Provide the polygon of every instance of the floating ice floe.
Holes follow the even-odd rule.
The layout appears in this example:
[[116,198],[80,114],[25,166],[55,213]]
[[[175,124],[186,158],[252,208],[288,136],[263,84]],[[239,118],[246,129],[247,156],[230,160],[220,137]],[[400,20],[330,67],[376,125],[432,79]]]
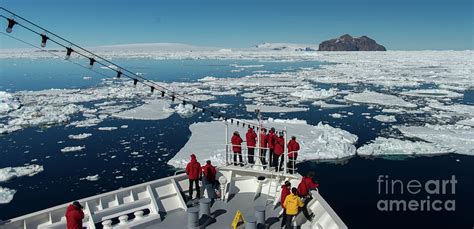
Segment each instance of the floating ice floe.
[[333,97],[337,95],[337,89],[333,88],[332,88],[328,90],[323,89],[319,90],[311,90],[313,89],[305,90],[298,90],[291,93],[290,95],[294,97],[297,97],[304,100],[322,100],[327,99]]
[[116,114],[112,114],[113,117],[124,119],[152,120],[158,120],[167,119],[173,112],[169,109],[170,105],[168,101],[157,99],[158,100],[153,100],[145,102],[145,104],[132,109],[123,111]]
[[463,94],[457,93],[452,91],[441,89],[416,89],[414,90],[407,91],[405,92],[401,92],[400,94],[408,96],[417,97],[425,97],[444,98],[456,98],[463,97]]
[[212,103],[208,105],[211,107],[220,107],[225,108],[231,106],[232,106],[232,104],[222,103]]
[[[270,119],[263,122],[266,127],[274,127],[278,129],[282,129],[286,126],[289,135],[296,136],[301,148],[298,158],[299,161],[318,159],[334,159],[343,158],[355,155],[356,149],[354,145],[358,138],[354,135],[344,130],[320,123],[315,126],[307,124],[305,120],[290,120]],[[225,142],[229,142],[231,134],[235,131],[239,131],[241,136],[245,137],[246,128],[237,127],[234,125],[229,125],[229,139],[225,140],[225,123],[219,121],[195,123],[189,127],[192,133],[191,137],[185,145],[168,163],[173,166],[181,168],[185,167],[189,160],[190,154],[195,153],[199,161],[203,162],[210,159],[214,164],[219,165],[225,164]],[[245,142],[242,146],[245,147]]]
[[332,117],[332,118],[339,119],[343,117],[344,116],[338,113],[333,113],[328,115]]
[[119,128],[117,127],[99,127],[98,130],[105,131],[111,131],[116,130]]
[[376,119],[377,121],[384,122],[395,122],[397,121],[395,117],[396,116],[390,115],[377,115],[372,118]]
[[439,110],[448,111],[462,115],[470,116],[474,117],[474,106],[470,105],[461,104],[445,105],[437,101],[430,101],[428,104],[429,107],[432,108]]
[[396,126],[397,129],[401,131],[402,134],[408,137],[415,137],[432,143],[440,147],[451,149],[453,152],[461,154],[474,155],[474,128],[468,126],[452,125],[433,125],[427,124],[424,126]]
[[422,142],[418,141],[416,142],[407,140],[403,140],[391,138],[377,137],[373,142],[365,145],[357,149],[357,154],[362,155],[380,156],[389,155],[414,155],[437,154],[449,153],[453,151],[448,148],[441,147],[432,143]]
[[89,137],[93,135],[90,133],[81,133],[83,134],[71,135],[67,136],[71,139],[78,140],[84,139]]
[[97,181],[101,178],[100,177],[97,173],[96,175],[87,176],[83,178],[80,178],[80,180],[96,181]]
[[279,106],[261,105],[253,105],[247,104],[246,107],[247,112],[253,112],[257,109],[258,109],[263,113],[281,113],[296,112],[307,111],[308,109],[309,108],[299,107],[283,107]]
[[340,108],[349,107],[349,105],[341,104],[331,104],[325,102],[325,101],[319,100],[321,101],[316,101],[312,103],[312,105],[320,107],[322,109],[335,109]]
[[179,104],[173,108],[174,111],[182,117],[190,117],[195,114],[196,111],[191,104],[185,104],[187,105]]
[[26,176],[32,176],[37,174],[43,171],[43,166],[34,164],[34,165],[23,166],[15,167],[8,167],[0,169],[0,182],[8,181],[8,180],[19,177]]
[[62,149],[61,148],[61,152],[65,153],[70,152],[83,151],[81,150],[85,149],[85,146],[73,146],[71,147],[66,147]]
[[400,107],[411,108],[415,108],[418,106],[414,104],[406,101],[397,96],[370,91],[365,91],[361,93],[356,93],[350,94],[344,97],[345,100],[358,103],[376,104],[386,106]]
[[457,125],[461,125],[474,127],[474,118],[470,118],[470,119],[461,120],[456,123]]
[[0,204],[6,204],[10,203],[12,199],[13,199],[16,192],[16,190],[2,187],[0,185]]
[[0,114],[9,112],[10,111],[18,109],[20,107],[20,103],[14,99],[12,95],[11,94],[4,91],[0,91]]

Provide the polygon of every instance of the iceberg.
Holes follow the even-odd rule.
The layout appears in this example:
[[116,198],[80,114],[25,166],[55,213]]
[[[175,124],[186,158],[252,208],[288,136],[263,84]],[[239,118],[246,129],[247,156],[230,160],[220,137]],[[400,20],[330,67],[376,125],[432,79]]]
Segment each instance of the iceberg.
[[[291,119],[293,120],[269,119],[262,123],[268,127],[274,127],[278,129],[282,129],[286,127],[290,136],[296,136],[301,148],[297,161],[302,161],[318,159],[338,159],[353,156],[356,152],[355,144],[358,137],[344,130],[320,123],[315,126],[308,124],[303,120]],[[191,137],[185,145],[168,163],[168,164],[178,168],[184,168],[189,160],[189,154],[195,153],[200,163],[210,159],[216,165],[224,165],[226,156],[225,151],[225,143],[230,141],[231,134],[235,131],[239,131],[243,139],[247,129],[240,126],[232,125],[228,125],[229,129],[228,135],[229,139],[225,139],[225,128],[226,124],[222,121],[214,121],[210,122],[205,122],[195,123],[190,126],[191,133]],[[242,146],[245,147],[245,142]]]

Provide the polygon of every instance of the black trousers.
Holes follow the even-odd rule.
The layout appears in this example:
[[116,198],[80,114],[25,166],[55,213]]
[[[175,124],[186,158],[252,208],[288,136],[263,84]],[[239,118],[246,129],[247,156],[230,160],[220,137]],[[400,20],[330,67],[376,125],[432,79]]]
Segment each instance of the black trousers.
[[290,174],[293,174],[295,171],[296,158],[288,158],[288,160],[287,167]]
[[308,204],[313,198],[311,196],[307,196],[304,200],[304,206],[299,209],[303,212],[304,215],[307,219],[309,222],[311,219],[311,217],[308,211],[308,207],[307,209]]
[[286,223],[285,228],[287,229],[291,229],[291,225],[294,215],[286,215]]
[[254,160],[254,156],[255,148],[248,148],[248,162],[249,164],[253,164],[255,163]]
[[266,149],[260,149],[260,159],[263,165],[264,165],[268,164],[266,162]]
[[274,167],[275,166],[274,163],[275,165],[274,160],[274,155],[275,157],[274,153],[274,149],[271,149],[270,147],[269,152],[269,159],[270,167]]
[[[273,154],[273,166],[275,169],[275,171],[281,171],[283,166],[283,157],[279,156],[281,155]],[[280,164],[279,162],[280,159]]]
[[237,165],[238,164],[237,159],[237,155],[239,156],[240,164],[243,165],[242,153],[238,151],[234,151],[234,165]]
[[200,198],[200,194],[199,179],[189,179],[189,198],[192,199],[193,195],[193,182],[194,184],[196,189],[197,195],[198,200]]
[[281,227],[285,227],[287,220],[286,210],[284,209],[283,208],[282,218]]

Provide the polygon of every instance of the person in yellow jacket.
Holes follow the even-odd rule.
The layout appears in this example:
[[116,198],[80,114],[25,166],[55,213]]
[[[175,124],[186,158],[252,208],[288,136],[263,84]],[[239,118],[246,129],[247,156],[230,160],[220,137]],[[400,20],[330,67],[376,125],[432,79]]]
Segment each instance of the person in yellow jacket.
[[288,229],[292,228],[291,227],[291,223],[293,218],[298,212],[299,208],[304,206],[304,204],[301,200],[297,193],[298,192],[297,188],[293,187],[291,190],[291,194],[287,196],[286,197],[283,205],[285,209],[286,213],[286,224],[285,228]]

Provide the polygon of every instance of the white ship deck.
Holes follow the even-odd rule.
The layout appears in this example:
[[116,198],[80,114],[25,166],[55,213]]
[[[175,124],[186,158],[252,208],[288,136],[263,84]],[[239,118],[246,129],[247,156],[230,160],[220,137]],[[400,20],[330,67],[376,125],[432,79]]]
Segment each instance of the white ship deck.
[[[186,196],[188,192],[188,181],[185,173],[169,177],[78,200],[84,207],[84,227],[91,228],[106,228],[103,224],[111,223],[111,228],[187,228],[187,209],[199,203],[195,201],[186,202]],[[238,166],[226,166],[219,169],[217,177],[224,176],[227,181],[224,192],[224,200],[216,199],[211,208],[209,216],[204,216],[199,219],[199,228],[229,228],[238,209],[243,213],[244,219],[250,215],[255,215],[255,206],[265,206],[266,224],[268,228],[280,228],[281,221],[279,217],[281,210],[279,203],[280,187],[285,180],[289,180],[296,187],[301,177],[296,175],[257,170]],[[64,204],[9,220],[4,224],[0,228],[65,228],[66,223],[64,214],[68,204]],[[308,204],[308,208],[315,214],[315,218],[309,223],[301,213],[296,217],[293,224],[306,228],[321,228],[342,229],[347,227],[317,191],[313,191],[313,200]],[[203,191],[205,197],[213,197],[212,192]],[[262,181],[257,181],[259,176],[267,177]],[[140,211],[144,211],[144,216],[140,217]]]

